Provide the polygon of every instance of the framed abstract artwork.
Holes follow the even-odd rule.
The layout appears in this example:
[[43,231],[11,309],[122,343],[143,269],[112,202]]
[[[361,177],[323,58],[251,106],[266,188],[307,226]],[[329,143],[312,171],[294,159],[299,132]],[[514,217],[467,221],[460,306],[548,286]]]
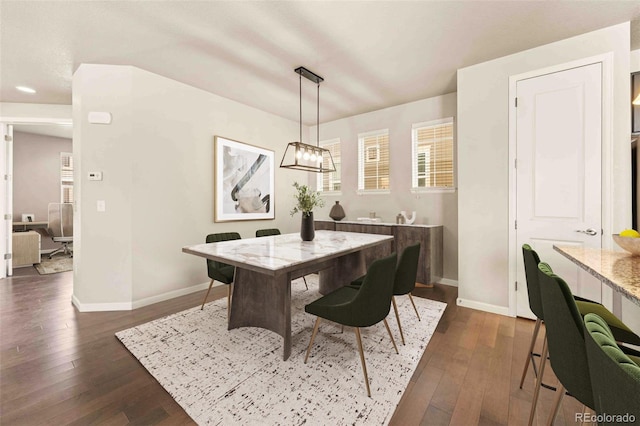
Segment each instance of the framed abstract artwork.
[[214,222],[271,219],[275,219],[274,205],[275,171],[273,151],[218,136],[214,136]]
[[[640,105],[631,104],[631,110],[632,128],[631,132],[634,134],[640,133]],[[640,98],[640,72],[636,72],[631,74],[631,97],[632,103],[635,99]]]

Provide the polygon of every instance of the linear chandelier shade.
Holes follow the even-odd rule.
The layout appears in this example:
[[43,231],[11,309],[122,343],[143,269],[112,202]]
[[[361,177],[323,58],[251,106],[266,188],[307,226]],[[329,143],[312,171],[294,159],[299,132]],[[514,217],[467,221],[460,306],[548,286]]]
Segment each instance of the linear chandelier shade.
[[[318,173],[336,172],[336,168],[331,154],[329,150],[319,146],[319,88],[323,78],[304,67],[299,67],[294,70],[299,75],[300,123],[300,137],[299,141],[289,143],[286,149],[279,167]],[[316,145],[306,144],[302,142],[302,78],[303,76],[317,84],[317,141]]]

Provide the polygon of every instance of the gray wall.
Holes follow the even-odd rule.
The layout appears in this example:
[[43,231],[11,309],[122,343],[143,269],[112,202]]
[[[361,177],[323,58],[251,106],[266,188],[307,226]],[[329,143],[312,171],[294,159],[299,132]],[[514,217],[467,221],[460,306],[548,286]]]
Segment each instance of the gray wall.
[[605,235],[628,226],[631,222],[630,195],[630,157],[629,140],[630,132],[629,81],[630,41],[629,22],[458,70],[458,112],[459,260],[459,304],[506,314],[510,305],[509,294],[509,194],[509,77],[515,75],[592,56],[611,53],[613,57],[612,81],[605,81],[604,85],[613,95],[611,109],[611,135],[611,151],[603,153],[603,185],[613,189],[603,203],[603,223],[609,221],[611,230],[605,224]]
[[[20,221],[23,213],[34,213],[36,221],[47,221],[47,207],[49,202],[60,202],[60,152],[72,152],[72,139],[54,137],[22,132],[14,132],[14,144],[13,209],[14,221]],[[59,246],[44,236],[41,240],[43,250],[51,249]]]
[[[416,224],[444,225],[444,231],[444,278],[443,282],[456,285],[458,277],[458,208],[456,191],[411,193],[412,124],[449,117],[456,117],[456,93],[450,93],[445,95],[409,103],[326,123],[320,124],[320,140],[340,138],[342,163],[341,190],[340,195],[324,195],[325,207],[314,212],[314,219],[329,219],[329,211],[338,199],[346,212],[346,220],[355,220],[359,217],[367,217],[372,210],[385,222],[395,222],[396,215],[403,210],[409,213],[416,211]],[[391,192],[387,194],[357,195],[358,177],[358,133],[389,128],[390,152],[390,184]],[[309,185],[316,186],[316,174],[309,177]],[[309,132],[315,142],[316,131],[314,125]]]
[[[104,310],[129,309],[206,288],[208,281],[204,259],[181,253],[182,247],[203,242],[207,233],[237,231],[245,238],[254,236],[257,228],[278,227],[286,233],[299,229],[298,222],[289,220],[293,197],[292,180],[305,178],[305,173],[276,168],[275,183],[275,220],[213,223],[213,136],[218,135],[273,150],[277,165],[288,142],[298,137],[299,124],[134,67],[82,64],[74,75],[73,88],[74,153],[77,199],[75,221],[74,303],[82,310]],[[88,124],[88,111],[103,111],[112,113],[112,123],[108,125]],[[102,171],[103,181],[87,181],[88,171]],[[97,212],[97,200],[106,201],[106,212]]]

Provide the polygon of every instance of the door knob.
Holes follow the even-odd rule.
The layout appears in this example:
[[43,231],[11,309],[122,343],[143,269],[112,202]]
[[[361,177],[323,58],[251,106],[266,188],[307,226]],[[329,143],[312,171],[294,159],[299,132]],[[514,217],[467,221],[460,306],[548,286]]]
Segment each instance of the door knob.
[[591,236],[595,236],[599,233],[597,231],[591,228],[589,228],[585,230],[576,230],[576,232],[583,233]]

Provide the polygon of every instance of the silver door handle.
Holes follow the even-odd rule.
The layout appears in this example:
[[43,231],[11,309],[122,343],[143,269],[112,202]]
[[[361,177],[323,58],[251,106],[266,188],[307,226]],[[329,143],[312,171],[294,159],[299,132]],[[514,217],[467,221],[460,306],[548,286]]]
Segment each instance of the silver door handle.
[[575,232],[583,233],[591,236],[595,236],[599,233],[597,231],[591,228],[589,228],[585,230],[576,230]]

